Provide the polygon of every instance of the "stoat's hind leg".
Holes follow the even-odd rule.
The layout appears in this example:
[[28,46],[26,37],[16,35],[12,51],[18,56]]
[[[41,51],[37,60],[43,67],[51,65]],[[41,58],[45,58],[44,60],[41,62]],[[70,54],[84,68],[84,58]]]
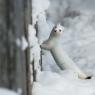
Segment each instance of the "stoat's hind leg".
[[92,79],[92,76],[89,76],[84,79]]
[[84,80],[87,79],[92,79],[92,76],[88,76],[84,78],[84,77],[79,76],[79,78]]

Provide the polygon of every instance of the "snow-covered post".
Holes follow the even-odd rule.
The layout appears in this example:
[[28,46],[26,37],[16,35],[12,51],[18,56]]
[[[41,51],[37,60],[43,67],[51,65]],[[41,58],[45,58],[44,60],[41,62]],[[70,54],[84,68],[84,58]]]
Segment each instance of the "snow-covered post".
[[[38,40],[36,36],[36,31],[33,25],[29,25],[28,30],[29,31],[28,34],[29,38],[28,36],[29,41],[30,53],[30,61],[32,64],[31,66],[30,64],[31,70],[32,75],[34,75],[31,80],[34,81],[32,80],[36,81],[36,75],[35,75],[35,74],[40,71],[40,67],[39,63],[40,57],[40,47],[38,43]],[[32,72],[32,70],[33,70],[33,71]]]
[[[41,51],[40,45],[41,43],[40,32],[43,33],[41,32],[43,31],[39,31],[39,19],[40,17],[39,16],[41,15],[45,17],[45,13],[44,15],[46,9],[47,9],[49,5],[49,1],[47,0],[32,0],[32,25],[29,25],[29,41],[30,53],[30,57],[31,59],[30,60],[32,64],[34,64],[33,68],[34,66],[34,72],[33,70],[34,75],[37,74],[38,74],[38,73],[41,69],[40,63],[41,57],[40,51]],[[36,79],[36,77],[34,77],[34,82]],[[41,30],[43,27],[40,27]],[[46,18],[45,19],[46,21]],[[36,26],[38,27],[35,27]]]

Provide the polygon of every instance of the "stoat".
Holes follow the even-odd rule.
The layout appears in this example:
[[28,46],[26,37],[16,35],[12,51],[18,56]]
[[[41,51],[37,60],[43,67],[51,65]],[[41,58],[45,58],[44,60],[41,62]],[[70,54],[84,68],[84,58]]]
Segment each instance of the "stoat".
[[86,75],[73,61],[67,54],[63,49],[61,42],[60,43],[61,35],[62,35],[64,31],[64,27],[59,24],[55,26],[53,27],[55,28],[53,28],[49,37],[48,40],[45,41],[41,46],[42,48],[50,51],[52,55],[56,62],[56,63],[62,70],[67,68],[70,69],[71,69],[78,74],[78,76],[82,79],[90,79],[91,77]]

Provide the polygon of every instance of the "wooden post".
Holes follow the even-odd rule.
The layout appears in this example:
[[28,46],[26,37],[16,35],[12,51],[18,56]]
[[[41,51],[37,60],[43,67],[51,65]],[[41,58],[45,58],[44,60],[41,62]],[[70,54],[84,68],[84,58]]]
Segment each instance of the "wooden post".
[[29,72],[29,68],[28,49],[25,53],[21,48],[21,44],[18,45],[17,42],[18,40],[20,44],[21,42],[22,35],[27,34],[28,24],[29,24],[29,20],[26,19],[27,15],[28,15],[28,19],[30,15],[27,14],[29,13],[26,13],[25,6],[25,2],[27,2],[27,10],[29,10],[29,1],[31,0],[0,0],[0,87],[4,87],[10,89],[11,89],[19,93],[21,93],[21,95],[31,95],[30,92],[30,87],[28,83],[30,77]]
[[[25,36],[29,44],[28,37],[28,27],[27,29],[28,26],[31,22],[31,9],[32,11],[31,2],[32,4],[31,0],[24,0],[24,11],[25,9],[24,14],[24,18],[25,20],[24,27],[26,27],[24,33]],[[29,46],[25,52],[26,64],[26,77],[27,75],[26,79],[27,85],[27,89],[28,95],[31,95],[32,91],[32,84],[30,79],[31,79],[30,73],[31,75],[30,70],[30,66],[29,68],[30,64],[30,49]]]

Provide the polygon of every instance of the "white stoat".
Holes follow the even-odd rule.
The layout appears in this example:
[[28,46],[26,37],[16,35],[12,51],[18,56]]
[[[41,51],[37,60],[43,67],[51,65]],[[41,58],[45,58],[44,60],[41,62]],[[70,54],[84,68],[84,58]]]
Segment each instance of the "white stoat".
[[62,70],[66,68],[71,69],[77,73],[78,73],[79,77],[83,79],[90,79],[91,77],[86,75],[73,61],[67,54],[64,50],[63,51],[62,44],[61,45],[60,40],[61,36],[64,31],[64,27],[59,24],[57,25],[53,28],[51,33],[48,39],[48,40],[45,41],[41,46],[43,49],[50,50],[51,53],[55,60],[57,64]]

